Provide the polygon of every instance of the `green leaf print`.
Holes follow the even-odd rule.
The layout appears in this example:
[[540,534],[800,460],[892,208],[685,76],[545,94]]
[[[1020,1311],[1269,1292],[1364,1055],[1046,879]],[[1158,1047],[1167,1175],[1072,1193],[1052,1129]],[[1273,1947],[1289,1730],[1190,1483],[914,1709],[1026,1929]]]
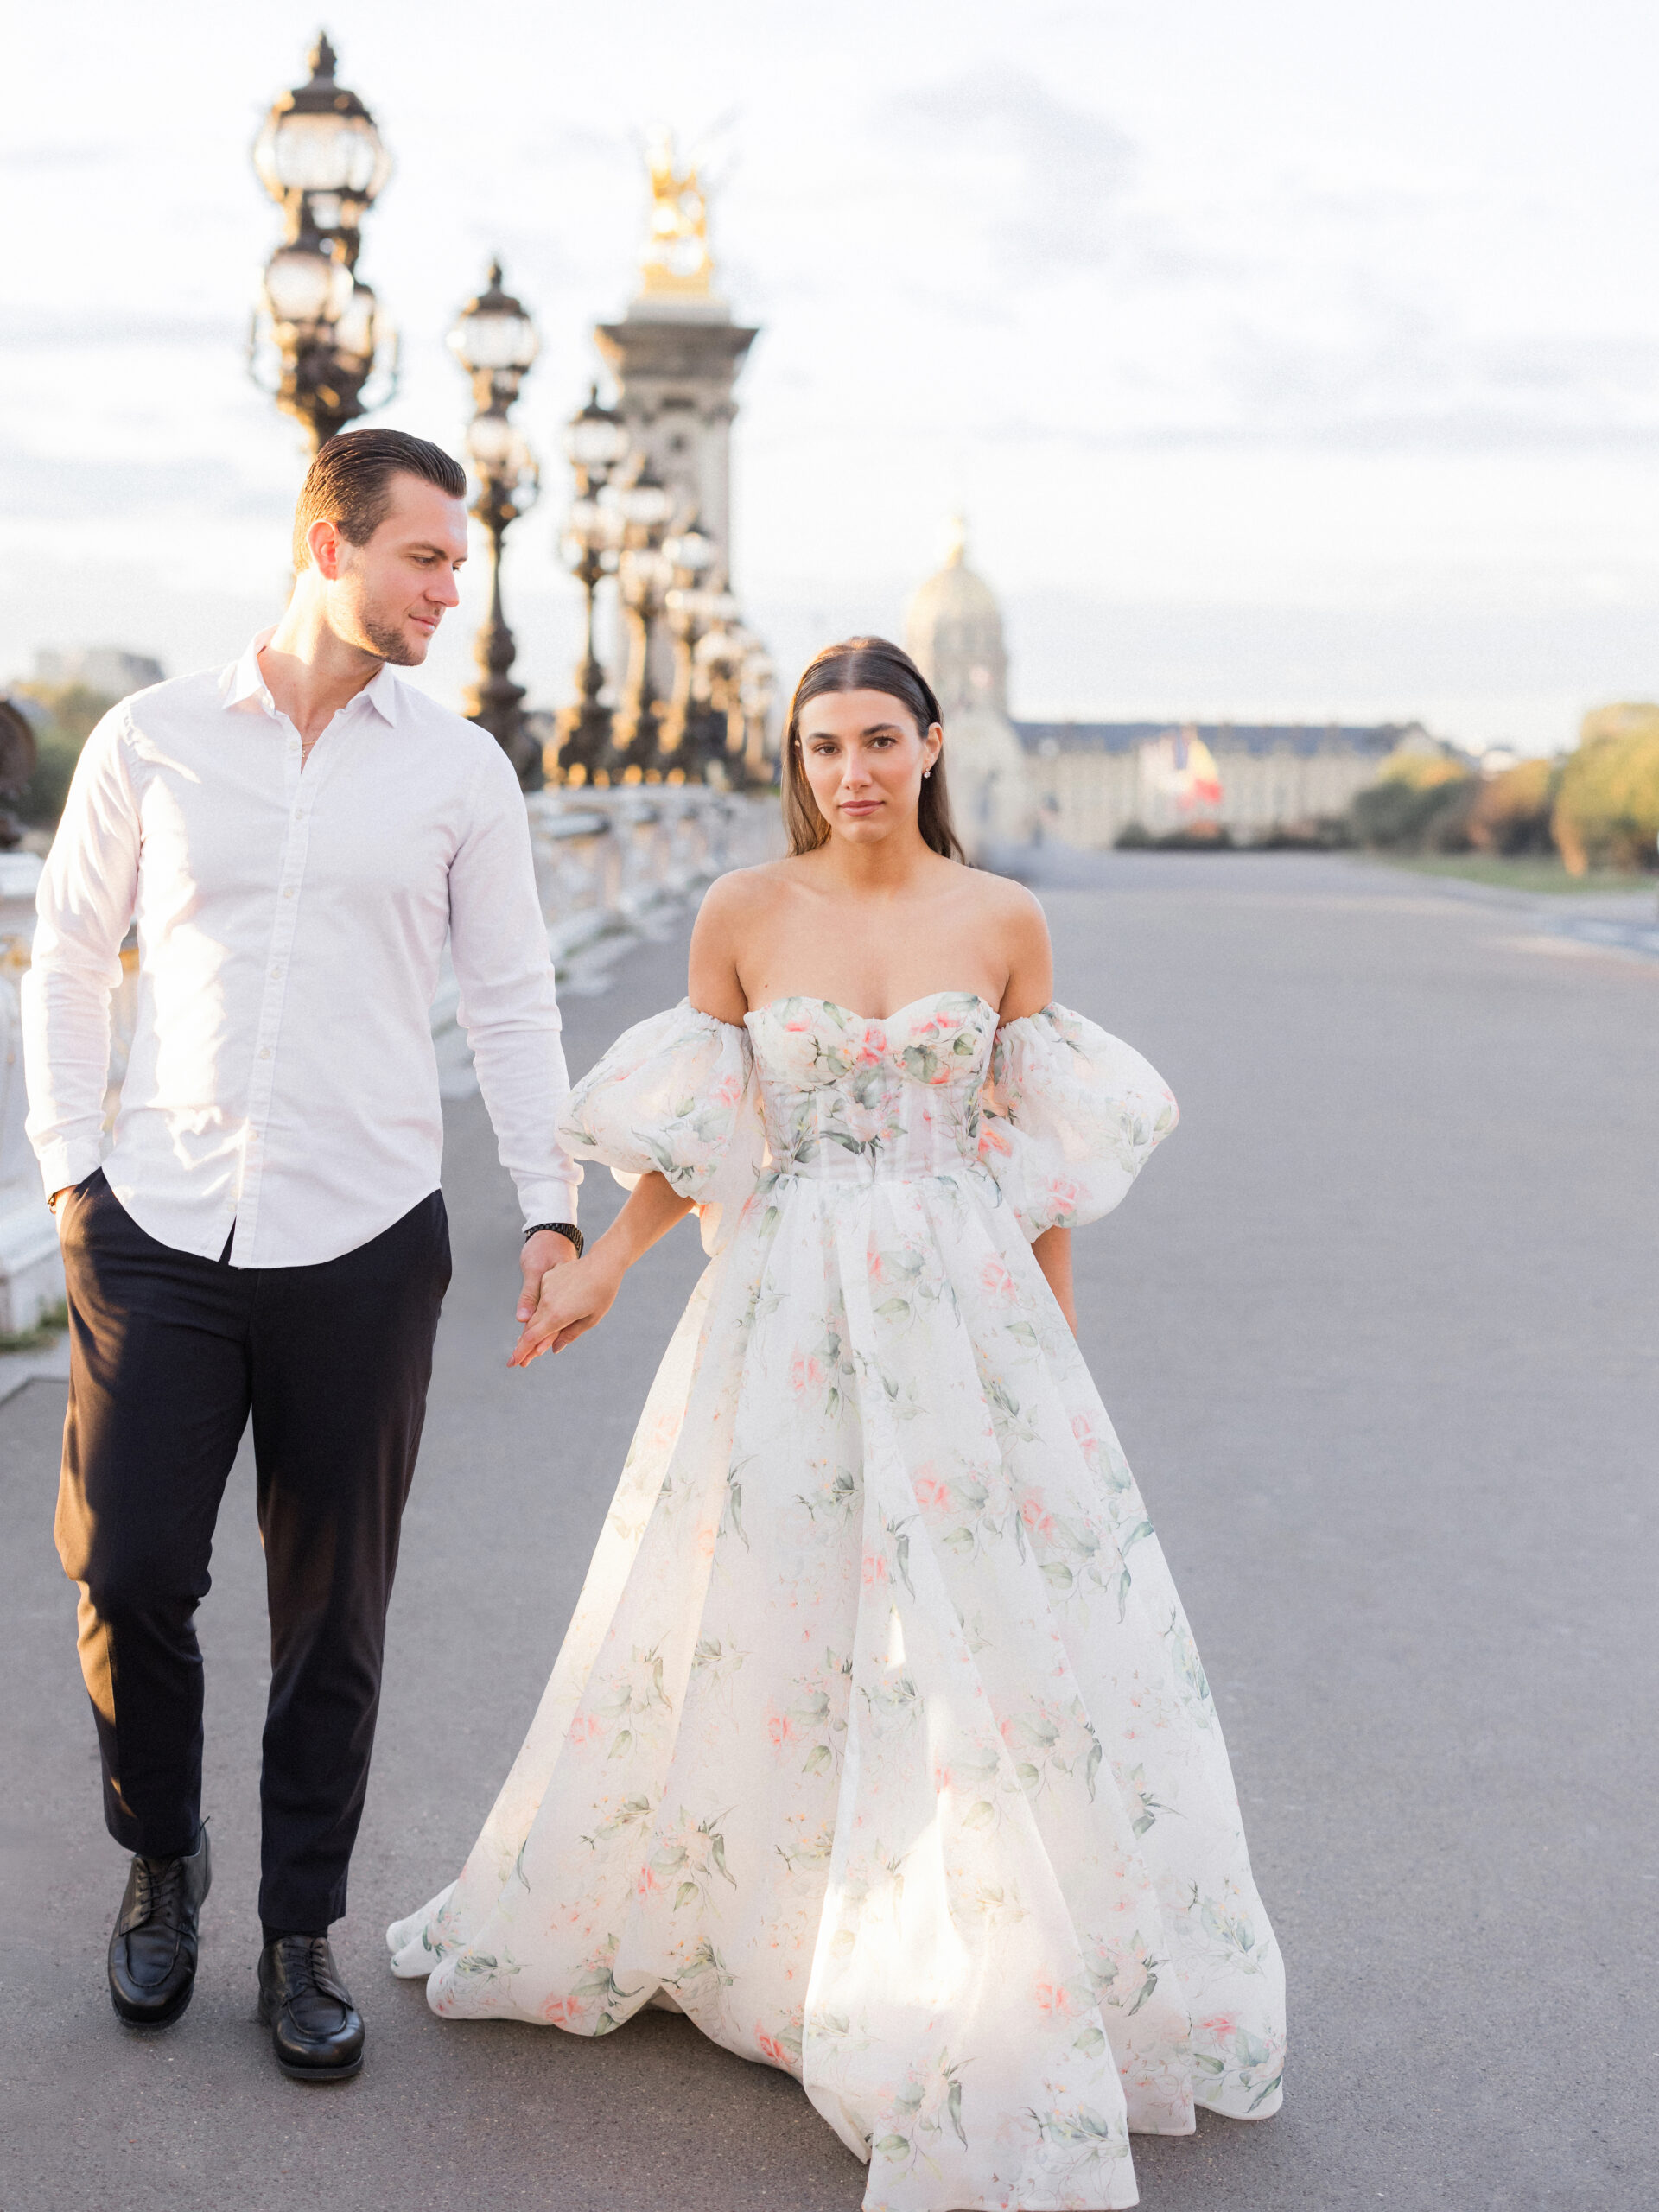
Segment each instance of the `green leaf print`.
[[951,2124],[959,2140],[964,2148],[968,2148],[968,2140],[962,2118],[962,2083],[952,2081],[947,2101],[947,2110]]

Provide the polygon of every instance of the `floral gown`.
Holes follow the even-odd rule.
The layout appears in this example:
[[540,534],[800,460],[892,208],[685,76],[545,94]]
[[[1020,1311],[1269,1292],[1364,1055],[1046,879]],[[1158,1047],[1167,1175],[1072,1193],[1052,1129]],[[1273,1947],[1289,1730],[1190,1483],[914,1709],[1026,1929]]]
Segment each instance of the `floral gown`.
[[1005,1026],[978,997],[939,993],[875,1021],[816,998],[783,999],[730,1027],[683,1005],[631,1029],[573,1093],[563,1134],[627,1181],[654,1167],[702,1207],[708,1267],[656,1376],[572,1623],[524,1747],[456,1883],[388,1933],[396,1973],[429,1978],[429,2002],[444,2018],[510,2017],[599,2036],[652,2001],[677,2006],[726,2049],[789,2071],[870,2172],[864,2212],[990,2207],[1121,2207],[1136,2202],[1128,2132],[1188,2133],[1196,2107],[1262,2119],[1278,2109],[1284,2040],[1282,1963],[1253,1882],[1217,1713],[1159,1544],[1084,1361],[1028,1247],[1036,1234],[1109,1211],[1177,1116],[1173,1098],[1139,1054],[1059,1006]]

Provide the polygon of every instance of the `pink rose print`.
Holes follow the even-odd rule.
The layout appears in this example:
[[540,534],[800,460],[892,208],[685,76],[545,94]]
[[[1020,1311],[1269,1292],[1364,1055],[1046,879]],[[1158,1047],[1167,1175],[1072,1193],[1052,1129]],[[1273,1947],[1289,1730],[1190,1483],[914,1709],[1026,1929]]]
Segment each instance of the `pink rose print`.
[[938,1477],[930,1464],[918,1469],[912,1479],[912,1491],[918,1502],[925,1510],[941,1510],[948,1507],[950,1499],[948,1484]]
[[1052,1537],[1054,1527],[1053,1517],[1047,1509],[1040,1491],[1033,1490],[1021,1500],[1020,1509],[1021,1521],[1028,1531],[1046,1540]]

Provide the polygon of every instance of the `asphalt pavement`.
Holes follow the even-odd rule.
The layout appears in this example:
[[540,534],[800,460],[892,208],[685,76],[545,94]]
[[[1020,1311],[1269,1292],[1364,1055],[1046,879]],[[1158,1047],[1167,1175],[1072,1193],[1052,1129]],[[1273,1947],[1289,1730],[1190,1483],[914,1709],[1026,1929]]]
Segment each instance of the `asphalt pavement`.
[[[1177,1091],[1184,1123],[1116,1217],[1077,1239],[1081,1331],[1185,1597],[1227,1728],[1257,1873],[1288,1961],[1293,2045],[1283,2114],[1256,2127],[1204,2118],[1192,2139],[1135,2141],[1142,2202],[1154,2212],[1326,2212],[1327,2207],[1646,2209],[1659,2190],[1650,2097],[1657,2069],[1654,1493],[1659,1466],[1659,959],[1542,932],[1511,907],[1341,858],[1127,855],[1050,874],[1058,994],[1145,1051]],[[481,1107],[451,1105],[445,1179],[457,1262],[395,1600],[374,1777],[337,1951],[369,2023],[369,2063],[357,2082],[321,2091],[283,2080],[253,2018],[257,1757],[268,1658],[250,1464],[232,1476],[203,1611],[215,1877],[194,2007],[164,2036],[125,2033],[111,2013],[101,1962],[124,1864],[101,1827],[92,1731],[75,1663],[73,1598],[50,1543],[63,1383],[33,1380],[0,1407],[1,1769],[6,1903],[0,1955],[0,2212],[268,2212],[328,2204],[361,2212],[855,2212],[865,2177],[788,2078],[715,2050],[683,2019],[652,2012],[596,2044],[524,2025],[442,2024],[386,1971],[381,1930],[455,1872],[526,1726],[555,1655],[655,1360],[702,1259],[686,1228],[635,1272],[605,1328],[557,1360],[511,1373],[516,1214]],[[595,994],[565,1001],[572,1069],[683,988],[683,934],[635,950]],[[590,1174],[582,1211],[591,1230],[620,1195]]]

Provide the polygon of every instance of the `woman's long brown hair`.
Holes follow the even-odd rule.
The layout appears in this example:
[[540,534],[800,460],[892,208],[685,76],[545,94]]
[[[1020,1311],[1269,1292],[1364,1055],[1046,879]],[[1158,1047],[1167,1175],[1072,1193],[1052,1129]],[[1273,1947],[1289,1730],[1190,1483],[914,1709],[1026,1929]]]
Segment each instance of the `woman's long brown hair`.
[[[827,842],[831,831],[814,798],[804,772],[799,734],[801,711],[813,698],[827,694],[868,690],[895,698],[914,721],[920,735],[942,720],[937,697],[912,659],[900,647],[881,638],[855,637],[826,647],[815,657],[800,678],[792,698],[783,749],[782,808],[792,856],[811,852]],[[921,784],[917,824],[925,843],[944,857],[966,861],[966,855],[952,823],[943,751]]]

